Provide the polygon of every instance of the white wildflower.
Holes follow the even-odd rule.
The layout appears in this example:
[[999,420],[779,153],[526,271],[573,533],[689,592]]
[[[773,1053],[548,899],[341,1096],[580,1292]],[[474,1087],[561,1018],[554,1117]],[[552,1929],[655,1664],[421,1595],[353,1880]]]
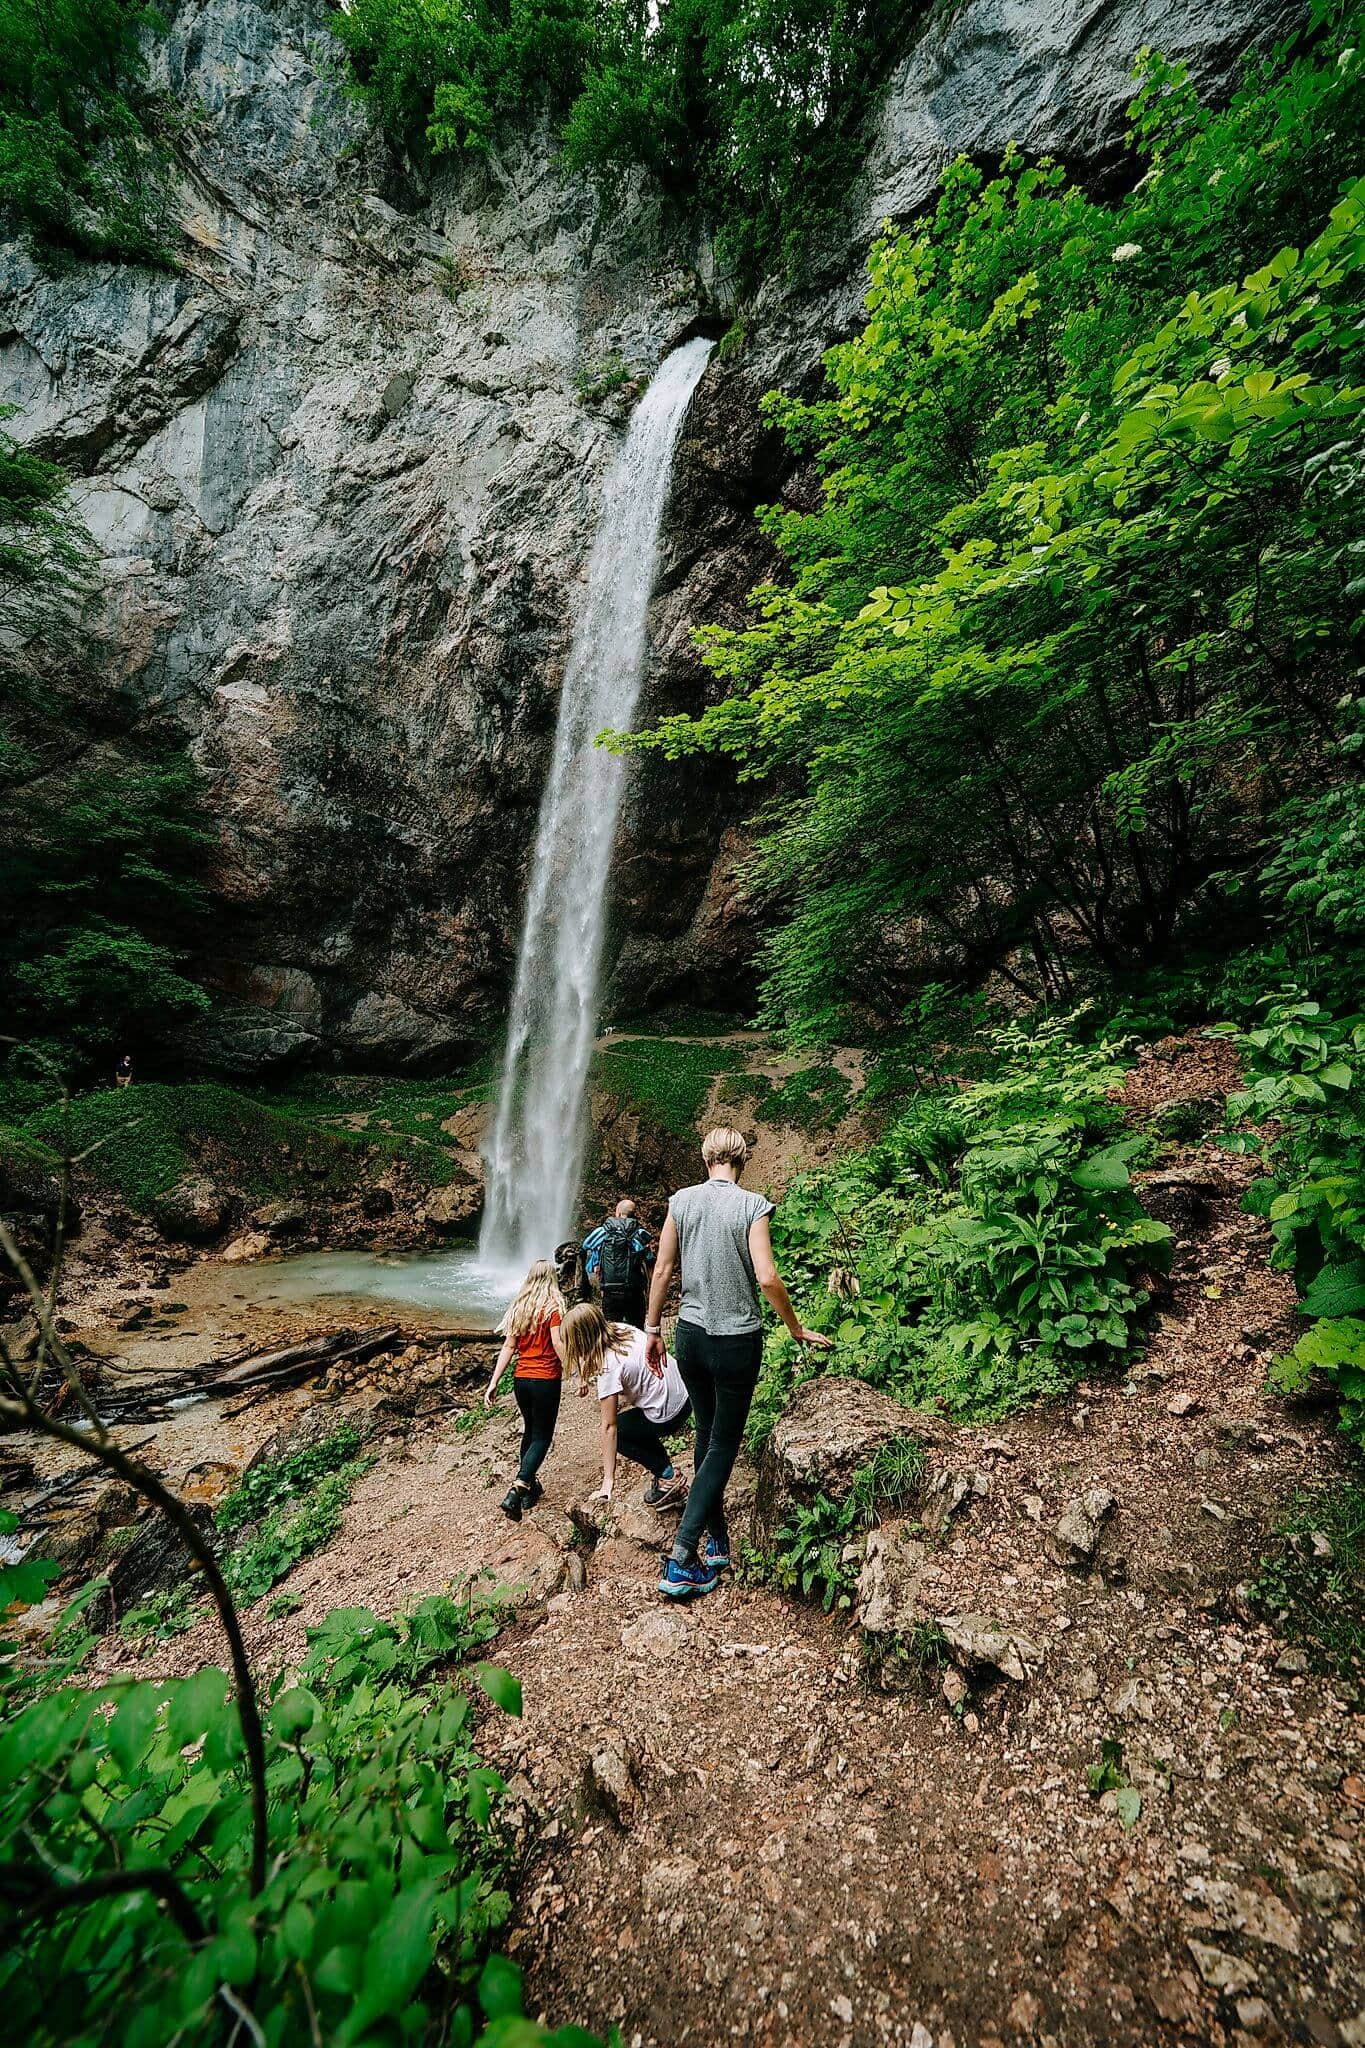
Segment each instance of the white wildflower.
[[1141,246],[1135,243],[1124,243],[1116,247],[1112,253],[1112,261],[1117,262],[1124,262],[1132,260],[1141,254]]

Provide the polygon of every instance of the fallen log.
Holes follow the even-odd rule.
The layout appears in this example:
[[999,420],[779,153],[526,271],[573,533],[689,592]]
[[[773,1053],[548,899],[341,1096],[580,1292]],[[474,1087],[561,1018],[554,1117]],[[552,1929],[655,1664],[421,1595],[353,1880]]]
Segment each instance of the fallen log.
[[359,1334],[347,1328],[300,1344],[240,1358],[224,1367],[202,1369],[101,1401],[102,1418],[107,1422],[141,1422],[166,1420],[174,1403],[258,1394],[298,1384],[340,1363],[359,1363],[402,1342],[401,1326]]

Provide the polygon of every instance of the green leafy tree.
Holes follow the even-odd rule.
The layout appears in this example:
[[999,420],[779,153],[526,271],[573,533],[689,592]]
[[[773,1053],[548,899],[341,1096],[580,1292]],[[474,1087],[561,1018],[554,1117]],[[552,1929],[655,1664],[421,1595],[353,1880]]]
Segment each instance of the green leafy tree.
[[[749,629],[703,633],[704,655],[727,695],[698,718],[671,718],[634,744],[725,753],[772,788],[759,870],[778,916],[768,955],[768,1016],[800,1035],[824,1038],[896,1012],[927,966],[970,987],[994,969],[1031,997],[1067,998],[1081,962],[1112,972],[1159,962],[1227,920],[1227,875],[1249,872],[1294,776],[1324,757],[1362,616],[1350,564],[1360,547],[1362,186],[1340,187],[1341,169],[1361,160],[1362,57],[1333,39],[1279,52],[1217,117],[1198,109],[1181,73],[1148,58],[1132,116],[1147,175],[1117,207],[1091,199],[1054,167],[1011,157],[994,179],[964,161],[949,170],[933,220],[874,251],[863,332],[826,358],[832,395],[814,404],[768,401],[794,450],[824,472],[823,502],[813,514],[770,509],[763,522],[790,565],[789,582],[760,589]],[[1302,244],[1282,243],[1284,220],[1303,225]]]
[[711,231],[721,260],[746,288],[774,269],[794,269],[829,225],[858,171],[860,125],[920,5],[909,0],[681,0],[371,0],[351,0],[331,21],[348,53],[358,88],[391,134],[407,146],[439,155],[486,151],[502,126],[547,113],[561,133],[565,162],[614,193],[641,174],[661,200],[670,229],[684,234]]
[[161,18],[145,0],[0,0],[0,215],[42,244],[86,255],[161,261],[165,259],[170,231],[165,152],[155,136],[155,109],[146,74],[143,43],[162,28]]

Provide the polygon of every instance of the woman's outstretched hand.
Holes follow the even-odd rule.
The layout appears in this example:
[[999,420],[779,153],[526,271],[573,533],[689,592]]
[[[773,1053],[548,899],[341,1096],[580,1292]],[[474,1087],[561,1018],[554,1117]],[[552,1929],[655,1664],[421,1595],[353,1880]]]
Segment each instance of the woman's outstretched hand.
[[667,1354],[662,1334],[649,1334],[646,1339],[646,1361],[649,1368],[656,1376],[662,1377],[665,1373]]
[[800,1346],[823,1351],[832,1350],[834,1340],[825,1334],[802,1328],[796,1340]]
[[485,1408],[491,1410],[495,1403],[495,1389],[491,1386],[485,1389],[483,1400]]
[[612,1497],[612,1486],[604,1484],[588,1497],[592,1501],[599,1500],[610,1501]]

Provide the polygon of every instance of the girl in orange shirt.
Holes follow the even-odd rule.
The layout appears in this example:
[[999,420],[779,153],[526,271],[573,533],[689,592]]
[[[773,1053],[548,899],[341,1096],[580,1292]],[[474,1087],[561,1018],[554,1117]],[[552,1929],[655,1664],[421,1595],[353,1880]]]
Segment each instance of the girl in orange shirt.
[[518,1476],[500,1506],[510,1520],[520,1520],[525,1507],[536,1505],[543,1492],[536,1475],[553,1441],[561,1397],[563,1345],[560,1328],[565,1306],[552,1263],[535,1261],[499,1326],[504,1340],[484,1397],[485,1407],[491,1407],[502,1375],[515,1356],[513,1391],[524,1422]]

